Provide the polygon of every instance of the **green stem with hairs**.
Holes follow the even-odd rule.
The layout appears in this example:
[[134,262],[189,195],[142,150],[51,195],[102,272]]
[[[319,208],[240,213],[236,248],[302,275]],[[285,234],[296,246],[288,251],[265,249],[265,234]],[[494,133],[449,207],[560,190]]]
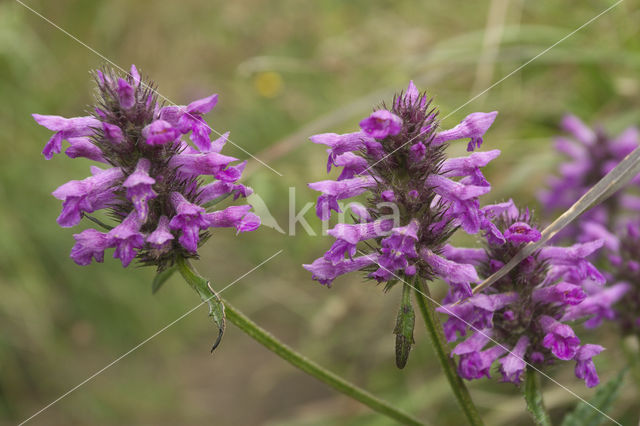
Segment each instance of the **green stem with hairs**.
[[[280,341],[267,331],[263,329],[242,313],[212,291],[207,280],[201,277],[187,260],[182,258],[177,260],[178,269],[188,284],[198,292],[203,300],[210,304],[210,314],[222,332],[224,328],[224,319],[222,323],[211,314],[212,310],[211,304],[220,304],[222,313],[231,322],[252,338],[287,362],[344,394],[362,403],[372,409],[402,424],[409,425],[422,425],[425,424],[389,403],[360,388],[305,357]],[[215,306],[212,312],[216,312]],[[207,295],[206,299],[202,295]]]
[[537,426],[551,426],[551,422],[544,406],[541,386],[539,377],[536,371],[532,368],[529,365],[526,370],[526,376],[524,386],[524,395],[528,409],[532,416]]
[[479,426],[483,424],[482,420],[477,409],[472,400],[468,390],[462,379],[458,374],[454,363],[447,348],[446,341],[441,324],[436,314],[434,304],[430,297],[428,286],[422,285],[420,278],[416,278],[414,282],[414,288],[417,302],[423,318],[428,333],[437,357],[453,392],[461,408],[469,423],[474,426]]

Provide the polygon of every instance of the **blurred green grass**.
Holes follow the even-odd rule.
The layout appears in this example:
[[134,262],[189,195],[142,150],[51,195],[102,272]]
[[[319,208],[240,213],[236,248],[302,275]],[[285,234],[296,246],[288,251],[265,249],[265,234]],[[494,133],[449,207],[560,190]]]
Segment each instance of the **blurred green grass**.
[[[69,1],[24,2],[124,68],[133,63],[157,82],[161,93],[179,104],[216,91],[222,100],[209,119],[216,131],[231,130],[231,140],[281,172],[283,178],[253,161],[246,182],[258,192],[280,224],[286,229],[288,187],[295,187],[298,208],[316,197],[305,183],[324,178],[325,152],[305,138],[321,131],[353,131],[366,112],[414,79],[433,94],[444,116],[476,94],[471,88],[487,87],[612,4],[604,1],[564,2],[502,1],[507,6],[496,58],[488,58],[483,44],[491,2],[330,1],[296,2],[291,0],[230,2],[187,0],[179,2]],[[47,163],[39,153],[50,134],[32,121],[31,112],[76,116],[92,103],[88,70],[103,65],[103,60],[17,3],[0,2],[0,201],[0,368],[0,421],[12,424],[25,419],[196,305],[198,297],[175,277],[155,296],[150,296],[151,269],[122,268],[110,257],[103,264],[80,268],[67,258],[76,230],[58,228],[55,223],[60,205],[49,193],[65,181],[86,176],[89,163],[60,156]],[[416,334],[416,345],[406,369],[398,372],[393,365],[393,322],[400,295],[350,276],[339,280],[330,291],[316,284],[300,266],[321,255],[330,239],[309,236],[298,227],[295,238],[267,228],[238,237],[221,230],[204,249],[198,266],[220,289],[280,249],[285,252],[226,291],[224,296],[278,336],[313,359],[434,424],[461,424],[462,420],[419,325]],[[388,422],[293,369],[231,327],[214,356],[207,352],[214,333],[202,308],[181,321],[34,419],[32,424],[157,424],[382,425]],[[474,110],[501,111],[485,142],[486,149],[500,148],[504,154],[486,170],[494,188],[486,202],[512,197],[520,204],[530,203],[559,159],[550,144],[560,118],[567,110],[617,131],[640,120],[640,10],[637,0],[626,1],[446,120],[447,127]],[[527,423],[524,407],[511,386],[483,381],[469,385],[489,424]],[[610,348],[597,362],[603,380],[614,375],[623,358],[607,328],[590,336]],[[636,423],[638,391],[629,383],[611,416],[629,424]],[[547,382],[553,415],[559,416],[575,402],[569,394]],[[571,365],[553,369],[554,377],[584,397],[593,394],[573,377]],[[311,211],[305,217],[317,231],[322,227]],[[226,154],[247,158],[243,152],[229,145]],[[479,64],[488,67],[490,80],[480,78]],[[451,155],[464,153],[462,144],[452,147]]]

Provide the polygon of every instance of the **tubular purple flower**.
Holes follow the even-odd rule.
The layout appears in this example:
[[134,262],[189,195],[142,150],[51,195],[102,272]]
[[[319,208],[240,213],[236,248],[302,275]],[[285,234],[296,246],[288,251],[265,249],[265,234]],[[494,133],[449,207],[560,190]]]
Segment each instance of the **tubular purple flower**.
[[355,132],[341,135],[334,133],[327,133],[311,136],[310,139],[313,143],[325,145],[329,147],[329,156],[327,166],[327,172],[331,171],[331,166],[334,165],[337,157],[347,152],[352,152],[367,148],[366,142],[370,143],[372,147],[379,145],[379,143],[362,132]]
[[319,218],[326,221],[330,216],[330,211],[334,210],[337,212],[341,212],[337,202],[339,200],[353,197],[364,193],[367,189],[377,185],[375,178],[368,176],[363,177],[359,177],[337,181],[326,180],[308,184],[309,188],[323,193],[318,200],[316,211]]
[[153,121],[142,129],[142,135],[145,139],[145,143],[152,146],[163,145],[169,142],[172,142],[177,139],[180,133],[167,121],[160,119]]
[[202,175],[210,175],[215,176],[225,168],[232,162],[237,161],[236,158],[224,155],[214,152],[205,152],[207,153],[193,154],[178,154],[173,157],[170,162],[170,166],[179,169],[182,174],[195,176]]
[[494,346],[486,350],[482,351],[471,352],[460,356],[460,360],[458,370],[460,376],[468,380],[479,379],[483,377],[490,378],[490,369],[495,360],[497,359],[505,353],[505,349],[499,346]]
[[242,205],[240,206],[231,206],[219,211],[207,214],[207,218],[210,227],[235,227],[238,232],[242,232],[251,231],[257,229],[260,223],[260,219],[254,214],[248,212],[252,207],[249,205]]
[[133,203],[138,215],[139,220],[143,223],[146,222],[148,214],[148,201],[157,197],[157,193],[152,189],[152,185],[157,181],[149,175],[151,164],[148,159],[142,158],[138,162],[135,171],[129,175],[122,185],[126,190],[127,199]]
[[251,189],[239,184],[234,184],[223,181],[216,181],[203,187],[198,197],[199,204],[204,204],[228,194],[235,193],[236,195],[235,199],[240,196],[246,197],[252,193]]
[[413,163],[418,163],[422,161],[425,157],[427,151],[425,146],[422,142],[418,142],[418,143],[412,145],[410,149],[409,155],[410,159]]
[[585,259],[590,255],[603,246],[603,240],[596,240],[585,243],[579,243],[569,247],[558,247],[550,246],[543,248],[540,252],[540,259],[549,261],[549,263],[555,266],[564,266],[567,273],[572,273],[578,279],[590,278],[597,282],[602,284],[606,281],[605,277],[597,270],[593,264]]
[[66,150],[65,153],[69,158],[76,158],[81,157],[93,160],[99,162],[106,163],[101,150],[86,137],[77,137],[73,138],[69,138],[68,141],[70,145]]
[[584,379],[587,387],[591,388],[596,386],[599,384],[599,380],[594,363],[593,363],[592,358],[602,352],[605,348],[599,345],[590,344],[582,345],[577,352],[574,359],[576,360],[575,374],[577,378]]
[[230,166],[220,171],[215,174],[216,179],[226,182],[233,183],[240,179],[248,161],[244,161],[234,166]]
[[483,137],[486,132],[493,123],[498,113],[497,110],[489,113],[483,113],[479,112],[470,114],[458,125],[451,129],[440,132],[435,135],[434,143],[442,143],[447,141],[470,138],[467,151],[472,151],[481,146],[483,141]]
[[147,236],[146,241],[147,243],[151,244],[153,248],[159,250],[163,250],[169,247],[171,241],[175,238],[170,230],[169,223],[169,219],[164,215],[158,220],[158,224],[156,228],[152,233]]
[[480,168],[485,166],[500,155],[500,150],[491,150],[493,151],[481,152],[475,152],[467,157],[461,157],[448,159],[444,161],[442,165],[443,175],[449,177],[459,177],[468,176],[471,178],[470,183],[474,185],[483,186],[489,186],[489,183],[481,172]]
[[382,220],[373,222],[357,224],[338,224],[327,233],[337,239],[332,247],[325,253],[324,258],[335,263],[343,261],[346,253],[351,258],[356,254],[357,246],[359,242],[386,235],[392,228],[393,224],[393,220]]
[[588,146],[593,145],[596,141],[596,134],[590,129],[577,117],[573,115],[568,115],[563,118],[561,125],[562,129],[570,133],[580,142]]
[[131,212],[123,222],[114,228],[107,234],[109,239],[109,247],[115,247],[114,257],[121,260],[123,267],[127,267],[137,254],[136,250],[143,247],[145,238],[143,234],[139,232],[141,225],[138,216],[135,212]]
[[478,282],[479,280],[476,270],[471,264],[462,264],[452,260],[445,259],[445,258],[434,253],[428,249],[423,249],[420,253],[423,260],[433,269],[434,273],[442,277],[446,277],[447,281],[455,283],[469,283]]
[[197,252],[200,231],[206,229],[211,226],[204,208],[190,202],[186,200],[182,194],[175,192],[171,194],[170,200],[177,214],[170,220],[169,226],[171,230],[175,231],[180,230],[181,232],[179,239],[180,244],[186,249],[191,252]]
[[121,144],[124,140],[124,136],[122,130],[119,126],[111,124],[106,122],[102,122],[102,126],[105,138],[110,142],[117,145]]
[[553,354],[558,358],[562,360],[570,360],[576,355],[580,342],[570,326],[561,323],[550,317],[545,315],[540,318],[539,323],[546,335],[544,337],[542,344],[545,348],[550,349]]
[[490,329],[481,330],[468,339],[463,342],[458,344],[451,352],[451,356],[458,355],[463,355],[475,352],[481,351],[489,342],[492,336],[492,333]]
[[460,248],[454,247],[449,244],[445,244],[441,253],[443,257],[451,261],[458,263],[466,262],[474,266],[488,261],[486,250],[479,248]]
[[113,187],[117,181],[121,179],[123,175],[120,168],[110,168],[112,169],[102,170],[92,176],[80,181],[71,181],[57,188],[52,194],[56,198],[63,201],[62,211],[57,220],[58,224],[63,227],[71,227],[77,225],[80,221],[82,217],[82,213],[90,213],[108,206],[114,201]]
[[534,301],[538,302],[555,303],[559,303],[567,305],[577,305],[583,302],[587,296],[581,286],[565,282],[560,282],[552,286],[539,288],[534,290],[532,296]]
[[90,264],[93,258],[97,262],[102,263],[104,259],[104,250],[110,246],[110,239],[108,235],[93,229],[87,229],[78,234],[74,234],[73,236],[76,242],[71,251],[70,257],[80,266],[85,266]]
[[135,95],[135,91],[133,87],[125,80],[121,78],[118,78],[117,85],[117,91],[121,107],[126,110],[130,109],[134,106],[136,102]]
[[312,264],[306,264],[302,266],[312,273],[312,278],[329,287],[331,286],[336,277],[347,273],[356,271],[373,264],[377,262],[377,255],[372,254],[354,258],[354,259],[345,260],[339,263],[335,264],[323,258],[316,259]]
[[217,93],[210,96],[193,102],[186,107],[185,112],[178,118],[178,127],[182,133],[192,132],[190,138],[199,149],[204,152],[209,150],[211,143],[209,136],[211,132],[211,128],[207,125],[202,116],[212,110],[217,103],[218,97]]
[[395,136],[401,131],[403,122],[402,119],[389,111],[385,110],[377,110],[368,117],[360,122],[360,126],[365,134],[377,139],[383,139],[389,136]]
[[614,304],[622,299],[626,293],[630,291],[631,287],[629,283],[619,283],[605,288],[593,294],[588,296],[578,305],[569,307],[562,318],[562,321],[570,321],[585,317],[591,317],[585,323],[586,328],[594,328],[600,325],[603,319],[613,320],[615,317],[615,311],[611,308]]
[[[391,229],[391,235],[381,240],[381,254],[378,259],[379,269],[370,276],[379,281],[387,281],[396,275],[393,273],[401,269],[404,270],[409,267],[409,263],[408,259],[412,259],[418,256],[415,248],[415,244],[418,239],[417,233],[419,224],[414,218],[408,225]],[[408,275],[416,274],[410,268]]]
[[51,159],[54,154],[59,154],[62,149],[62,141],[68,138],[90,136],[93,132],[93,128],[99,126],[100,122],[93,117],[88,116],[84,117],[66,118],[59,116],[49,115],[31,114],[38,124],[50,130],[56,132],[46,144],[42,152],[47,160]]
[[338,181],[352,178],[361,173],[365,172],[368,166],[367,161],[363,158],[351,152],[347,152],[340,155],[335,158],[334,164],[339,167],[343,167],[342,171],[339,177],[338,176]]
[[511,352],[509,352],[506,356],[499,360],[500,366],[500,371],[503,377],[503,381],[517,384],[521,384],[521,376],[526,367],[524,357],[530,342],[529,338],[526,336],[521,336]]

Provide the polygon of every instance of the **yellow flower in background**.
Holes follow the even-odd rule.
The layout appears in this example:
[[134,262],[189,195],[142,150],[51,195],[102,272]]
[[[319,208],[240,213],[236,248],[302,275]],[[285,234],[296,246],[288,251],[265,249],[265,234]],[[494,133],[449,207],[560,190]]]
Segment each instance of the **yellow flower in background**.
[[281,76],[278,72],[271,71],[257,73],[254,77],[254,86],[257,92],[262,96],[268,98],[273,98],[277,96],[281,93],[283,86],[283,81]]

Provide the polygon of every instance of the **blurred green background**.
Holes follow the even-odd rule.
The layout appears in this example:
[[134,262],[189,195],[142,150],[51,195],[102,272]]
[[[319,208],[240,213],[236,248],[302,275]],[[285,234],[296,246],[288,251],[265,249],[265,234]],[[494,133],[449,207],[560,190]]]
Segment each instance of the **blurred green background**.
[[[156,81],[162,94],[180,104],[217,91],[221,102],[208,117],[216,131],[231,130],[231,140],[282,173],[282,177],[252,160],[244,181],[259,193],[280,225],[287,230],[289,186],[295,188],[297,210],[316,198],[305,183],[325,178],[326,152],[306,139],[314,133],[352,131],[373,106],[405,87],[410,79],[433,94],[444,116],[614,3],[606,1],[530,2],[515,0],[429,2],[391,1],[224,1],[183,0],[179,2],[27,0],[28,5],[125,69],[132,63]],[[67,257],[77,229],[60,229],[55,222],[61,205],[49,194],[62,183],[88,175],[89,160],[71,160],[61,155],[46,163],[40,152],[51,133],[33,123],[30,113],[80,116],[93,101],[89,70],[101,66],[104,60],[16,2],[4,0],[0,3],[0,356],[0,422],[16,425],[194,307],[200,299],[175,276],[153,297],[150,292],[153,270],[131,267],[125,270],[108,255],[104,263],[79,268]],[[419,322],[416,326],[416,344],[407,367],[400,372],[394,367],[392,330],[400,296],[398,287],[384,295],[382,288],[353,275],[339,279],[331,290],[318,285],[300,265],[321,256],[331,238],[307,235],[299,225],[295,237],[267,228],[235,237],[231,231],[218,231],[202,251],[198,267],[219,290],[282,248],[284,252],[227,290],[224,296],[277,336],[311,358],[434,425],[464,424]],[[201,307],[33,419],[30,424],[55,425],[88,424],[197,425],[383,425],[389,422],[294,369],[231,326],[215,355],[208,354],[215,332]],[[570,110],[590,122],[598,122],[615,132],[640,121],[640,2],[627,0],[447,119],[443,127],[453,126],[470,111],[501,111],[485,140],[485,149],[501,148],[503,155],[486,169],[494,189],[485,202],[510,198],[536,207],[535,195],[560,159],[550,144],[562,114]],[[469,384],[488,425],[529,424],[522,400],[513,386],[485,380]],[[625,360],[607,326],[586,338],[609,347],[596,361],[603,381],[614,376]],[[610,416],[633,425],[638,420],[638,389],[628,380]],[[571,408],[577,399],[547,380],[546,401],[556,419]],[[594,394],[573,376],[573,362],[551,369],[554,378],[585,398]],[[305,217],[317,233],[322,225],[310,209]],[[228,144],[225,154],[248,158],[243,152]],[[463,154],[466,142],[451,148],[450,155]],[[444,287],[437,284],[436,294],[442,296]]]

